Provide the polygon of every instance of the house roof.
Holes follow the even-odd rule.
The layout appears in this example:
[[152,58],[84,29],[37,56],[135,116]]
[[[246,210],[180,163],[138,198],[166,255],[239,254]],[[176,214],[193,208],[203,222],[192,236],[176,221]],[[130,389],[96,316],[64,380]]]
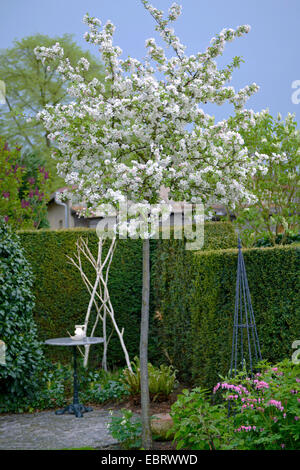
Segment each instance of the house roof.
[[[183,211],[184,202],[178,202],[169,200],[168,195],[169,191],[168,188],[162,187],[160,191],[161,198],[168,204],[172,205],[172,213],[174,214],[178,213],[182,213]],[[86,206],[83,203],[71,204],[70,210],[73,214],[77,213],[85,209]],[[48,203],[55,201],[57,192],[61,193],[69,189],[71,189],[67,187],[63,187],[52,193],[49,198]],[[211,207],[218,212],[225,212],[226,215],[226,209],[223,205],[219,204],[215,204]],[[104,216],[102,210],[93,211],[93,215],[86,218],[99,218]],[[107,215],[114,216],[115,212]]]

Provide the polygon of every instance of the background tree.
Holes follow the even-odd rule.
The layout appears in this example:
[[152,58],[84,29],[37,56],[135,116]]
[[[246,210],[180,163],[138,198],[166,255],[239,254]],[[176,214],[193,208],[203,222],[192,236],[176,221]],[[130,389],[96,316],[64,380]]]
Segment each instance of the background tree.
[[46,202],[49,196],[49,174],[41,164],[38,158],[31,154],[25,154],[21,157],[21,148],[15,148],[10,149],[4,139],[0,137],[0,216],[10,225],[16,229],[48,227]]
[[[241,124],[246,128],[256,122],[252,111],[243,110],[245,102],[258,88],[255,83],[237,92],[230,86],[225,85],[231,78],[233,70],[241,63],[237,57],[224,69],[218,70],[215,58],[222,54],[226,43],[247,33],[250,28],[246,25],[234,29],[225,29],[213,39],[204,52],[189,56],[184,55],[185,48],[169,26],[180,15],[181,7],[174,3],[170,8],[166,19],[161,11],[153,7],[145,0],[140,0],[158,24],[156,28],[167,46],[172,47],[176,55],[167,59],[163,48],[157,45],[154,38],[146,40],[147,58],[143,63],[133,58],[121,59],[122,50],[113,44],[114,25],[109,21],[101,29],[101,21],[86,14],[84,20],[91,30],[84,35],[86,40],[96,45],[102,56],[109,92],[96,78],[91,81],[85,80],[78,65],[76,77],[65,56],[63,49],[58,45],[51,48],[36,48],[36,54],[44,66],[59,63],[58,69],[65,80],[74,79],[69,91],[74,100],[66,105],[58,104],[43,109],[37,117],[44,125],[49,138],[54,139],[57,147],[55,154],[58,172],[80,200],[86,201],[88,213],[107,203],[117,208],[127,200],[134,203],[136,219],[119,222],[117,229],[120,234],[136,235],[138,229],[143,240],[143,281],[140,344],[142,426],[143,449],[151,448],[149,409],[148,367],[149,289],[150,284],[149,239],[151,235],[147,223],[154,213],[155,205],[161,202],[161,186],[169,188],[170,200],[209,204],[216,201],[226,204],[239,198],[247,202],[254,198],[245,186],[248,175],[254,175],[257,169],[268,156],[257,154],[253,157],[249,155],[239,132],[231,129],[226,119],[215,124],[212,116],[205,114],[199,104],[208,102],[222,104],[226,102],[232,103]],[[144,217],[146,229],[141,228],[140,214]],[[88,69],[88,62],[81,62],[80,67]]]
[[86,78],[93,77],[103,80],[103,69],[101,63],[87,51],[83,51],[68,34],[58,37],[51,38],[46,35],[38,34],[14,41],[13,47],[0,51],[0,79],[6,83],[6,105],[0,105],[0,135],[5,136],[10,146],[17,145],[38,155],[50,170],[53,175],[53,185],[56,190],[60,182],[56,176],[56,168],[54,162],[49,158],[51,143],[47,133],[35,119],[36,112],[48,105],[67,102],[69,98],[66,92],[67,87],[71,82],[71,77],[65,82],[60,79],[55,68],[50,71],[35,57],[34,50],[36,46],[50,47],[58,42],[62,45],[71,66],[75,66],[80,58],[84,57],[89,60],[90,66],[89,71],[85,71]]
[[271,244],[280,243],[285,244],[291,236],[299,233],[300,146],[300,135],[294,115],[289,114],[284,121],[279,114],[276,120],[267,112],[261,113],[254,126],[246,129],[240,127],[239,131],[243,138],[250,154],[254,155],[256,152],[270,156],[279,154],[283,157],[278,160],[266,159],[264,166],[269,170],[265,174],[265,168],[259,169],[254,176],[248,178],[247,187],[257,198],[256,204],[246,207],[242,204],[237,206],[234,211],[237,216],[236,224],[243,233],[243,242],[251,246],[264,236]]

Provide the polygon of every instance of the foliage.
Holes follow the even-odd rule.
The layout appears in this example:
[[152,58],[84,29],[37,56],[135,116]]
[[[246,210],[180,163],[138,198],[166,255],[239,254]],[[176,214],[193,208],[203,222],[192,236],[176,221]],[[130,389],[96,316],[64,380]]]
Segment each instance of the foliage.
[[[0,412],[11,412],[15,413],[30,412],[52,408],[58,408],[64,406],[72,400],[73,388],[73,369],[71,363],[64,365],[60,363],[53,363],[49,361],[44,361],[42,366],[36,375],[35,380],[37,385],[34,391],[30,395],[26,396],[21,395],[13,399],[8,395],[4,396],[0,396]],[[87,370],[79,363],[77,371],[79,386],[79,398],[82,403],[104,403],[110,401],[119,402],[129,394],[121,382],[121,371],[109,372],[105,372],[102,370]]]
[[286,243],[288,237],[294,234],[299,234],[299,198],[300,176],[299,168],[300,160],[300,135],[294,115],[288,114],[285,120],[282,120],[280,114],[276,120],[270,114],[264,113],[254,126],[245,130],[239,130],[251,154],[257,152],[271,156],[275,154],[280,154],[285,157],[278,161],[266,160],[265,165],[269,170],[266,174],[259,169],[255,176],[248,179],[248,188],[257,198],[257,202],[249,207],[241,204],[235,211],[237,216],[236,225],[243,230],[244,242],[250,245],[254,245],[259,238],[267,236],[272,245]]
[[28,396],[18,396],[13,399],[9,396],[0,396],[0,412],[21,413],[34,411],[65,406],[67,402],[67,398],[70,394],[72,379],[72,371],[70,367],[55,364],[45,361],[42,368],[36,376],[35,380],[37,385],[33,393]]
[[[151,363],[148,363],[148,370],[149,392],[151,400],[153,401],[166,399],[172,392],[176,383],[175,371],[172,366],[167,366],[163,364],[158,367],[153,366]],[[140,383],[140,362],[138,357],[135,357],[132,365],[133,373],[128,369],[124,369],[124,376],[123,383],[131,396],[136,396],[140,395],[141,384]]]
[[0,179],[1,183],[0,202],[0,216],[4,217],[5,221],[17,229],[25,228],[29,229],[34,228],[38,228],[46,224],[46,201],[49,191],[49,174],[44,167],[39,165],[37,158],[33,166],[32,156],[21,157],[20,148],[10,149],[1,136],[0,138]]
[[300,448],[300,418],[299,413],[300,367],[287,359],[273,366],[265,361],[259,364],[260,371],[252,379],[243,372],[239,373],[235,378],[224,378],[214,388],[213,392],[221,395],[224,399],[218,404],[211,404],[211,398],[208,391],[198,387],[190,391],[186,390],[179,396],[177,402],[172,405],[171,414],[174,424],[169,433],[175,433],[174,440],[177,444],[177,449],[202,450],[227,450],[231,449],[240,450],[292,450]]
[[0,337],[6,344],[6,364],[0,367],[0,397],[6,396],[10,401],[22,396],[31,396],[36,386],[36,376],[43,363],[43,356],[41,346],[38,337],[37,329],[33,318],[34,298],[31,290],[33,282],[31,268],[26,260],[19,239],[0,218]]
[[200,388],[194,388],[192,391],[184,390],[175,403],[171,406],[171,414],[174,424],[169,433],[175,433],[174,437],[174,441],[176,441],[177,449],[200,450],[220,450],[225,448],[234,447],[232,441],[232,422],[227,416],[227,411],[225,407],[221,405],[211,405],[208,395],[208,391]]
[[[187,257],[184,253],[165,243],[156,254],[156,262],[157,316],[159,320],[159,333],[164,353],[178,372],[179,377],[184,380],[193,380],[197,384],[207,388],[212,388],[218,379],[218,374],[226,375],[229,369],[232,338],[237,260],[238,251],[232,249],[191,253]],[[299,260],[300,254],[298,245],[290,245],[281,247],[245,249],[243,251],[249,286],[260,342],[262,357],[273,363],[292,355],[291,344],[295,341],[300,330],[299,297]]]
[[120,416],[112,416],[111,421],[108,426],[108,429],[110,433],[121,445],[123,449],[136,449],[140,448],[142,443],[141,438],[141,434],[142,428],[140,420],[134,416],[132,410],[121,409],[122,415]]
[[[293,234],[289,235],[285,234],[278,234],[275,239],[275,245],[288,244],[296,243],[300,244],[300,234]],[[255,246],[256,247],[260,247],[273,246],[273,245],[272,241],[269,236],[265,236],[267,237],[260,238],[256,241]]]
[[[49,171],[47,169],[49,166],[46,161],[36,154],[27,151],[20,154],[20,163],[24,171],[24,175],[22,184],[19,190],[20,198],[28,202],[31,213],[31,217],[33,220],[33,226],[38,229],[43,228],[49,228],[47,205],[50,195],[50,190],[52,183],[52,178]],[[19,230],[22,227],[18,227]]]
[[289,450],[300,449],[300,366],[287,360],[273,366],[267,363],[260,364],[260,371],[251,379],[242,373],[238,378],[224,380],[215,387],[215,392],[220,389],[225,399],[231,403],[231,408],[234,412],[233,415],[235,434],[238,441],[238,448],[253,450],[277,450],[284,449]]
[[[159,240],[154,256],[153,265],[153,274],[154,280],[156,317],[160,324],[159,333],[162,344],[162,350],[167,360],[171,362],[179,372],[183,380],[190,379],[191,359],[193,344],[191,340],[191,319],[189,307],[186,303],[191,289],[193,276],[194,252],[185,249],[184,241],[171,239],[172,240]],[[232,222],[206,222],[204,228],[204,251],[217,249],[234,248],[237,244],[237,239]]]
[[21,184],[23,171],[21,167],[17,165],[18,157],[18,150],[16,149],[10,151],[7,145],[1,137],[0,142],[0,179],[1,183],[0,204],[0,215],[8,222],[13,220],[16,225],[18,220],[20,224],[22,213],[28,212],[28,208],[22,207],[20,198],[19,197],[19,188]]
[[[60,37],[51,38],[46,35],[38,34],[26,37],[20,40],[16,40],[11,48],[1,50],[0,57],[0,77],[6,84],[6,106],[1,114],[0,125],[0,134],[4,135],[11,145],[20,145],[32,152],[37,152],[46,159],[51,168],[51,173],[56,174],[56,170],[53,162],[49,157],[50,140],[40,125],[35,119],[35,114],[46,105],[69,101],[66,95],[66,87],[70,82],[63,82],[58,76],[56,71],[50,71],[37,60],[33,50],[37,46],[49,47],[58,42],[63,45],[66,55],[73,67],[82,56],[90,61],[90,71],[85,73],[86,78],[97,76],[101,81],[103,76],[101,63],[87,51],[83,51],[74,41],[71,35],[66,34]],[[28,118],[32,118],[29,123]]]
[[84,370],[80,379],[80,398],[82,402],[89,401],[95,403],[104,403],[109,401],[113,401],[117,402],[123,400],[128,394],[128,393],[122,382],[122,374],[118,371],[113,373],[102,370],[98,371],[89,371],[88,373]]

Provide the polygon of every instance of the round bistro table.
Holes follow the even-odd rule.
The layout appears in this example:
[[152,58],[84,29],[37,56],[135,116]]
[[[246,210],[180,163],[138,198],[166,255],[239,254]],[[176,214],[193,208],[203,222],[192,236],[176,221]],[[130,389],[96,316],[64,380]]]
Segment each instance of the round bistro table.
[[78,394],[77,364],[77,346],[83,346],[96,344],[104,342],[104,339],[100,337],[85,337],[77,340],[73,340],[70,338],[67,337],[63,338],[55,338],[46,340],[44,344],[55,346],[66,346],[73,347],[73,366],[74,370],[73,377],[73,403],[69,405],[62,409],[56,411],[55,413],[59,415],[67,413],[75,414],[76,417],[83,417],[84,412],[92,411],[92,407],[86,407],[82,404],[79,403]]

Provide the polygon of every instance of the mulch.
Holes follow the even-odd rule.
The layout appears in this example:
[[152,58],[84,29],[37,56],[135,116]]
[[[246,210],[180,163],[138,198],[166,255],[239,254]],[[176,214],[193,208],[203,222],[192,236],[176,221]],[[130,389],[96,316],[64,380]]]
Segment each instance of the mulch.
[[[167,399],[157,400],[150,402],[150,415],[162,413],[170,413],[172,404],[176,402],[178,396],[182,391],[182,390],[190,387],[180,384]],[[97,405],[91,404],[91,406],[98,407],[107,410],[113,410],[130,409],[133,413],[141,414],[141,406],[139,397],[132,397],[129,399],[124,401],[118,402],[107,402],[102,405]]]

